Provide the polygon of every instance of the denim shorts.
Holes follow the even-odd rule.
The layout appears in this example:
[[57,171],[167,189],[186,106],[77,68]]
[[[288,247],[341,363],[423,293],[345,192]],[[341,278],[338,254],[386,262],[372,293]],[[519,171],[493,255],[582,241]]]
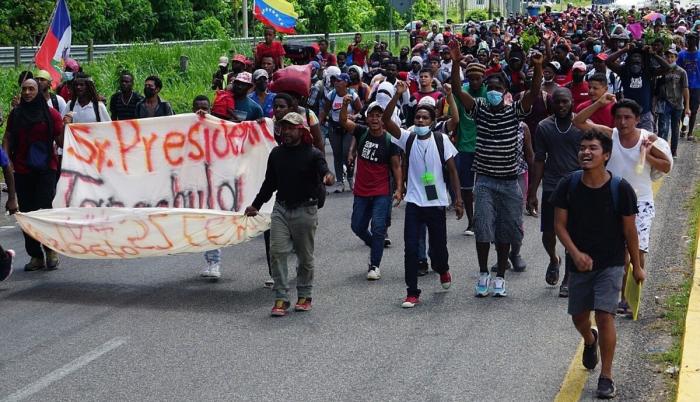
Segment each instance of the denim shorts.
[[477,242],[520,244],[523,238],[522,222],[523,204],[522,193],[517,179],[505,180],[479,175],[476,181],[474,189],[475,204],[474,209],[474,222],[475,238]]
[[456,159],[457,164],[457,168],[460,181],[460,186],[462,190],[472,190],[474,187],[475,173],[472,169],[475,154],[472,152],[459,152]]
[[624,266],[615,266],[599,270],[586,272],[571,271],[569,277],[568,314],[574,315],[589,311],[602,311],[612,314],[616,313],[621,291],[624,272]]

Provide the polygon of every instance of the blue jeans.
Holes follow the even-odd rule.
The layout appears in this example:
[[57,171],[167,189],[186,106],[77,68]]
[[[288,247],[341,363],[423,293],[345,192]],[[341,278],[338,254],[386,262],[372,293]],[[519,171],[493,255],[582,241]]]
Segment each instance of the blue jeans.
[[[680,124],[683,114],[683,109],[674,109],[672,105],[664,101],[660,100],[657,102],[663,102],[662,110],[657,108],[658,112],[658,120],[659,136],[665,140],[668,141],[671,147],[672,155],[676,156],[680,130]],[[670,131],[670,141],[669,138],[669,129]]]
[[417,286],[418,256],[418,245],[422,224],[428,229],[431,266],[436,272],[443,273],[449,270],[446,234],[446,207],[420,207],[412,203],[407,203],[405,210],[404,240],[405,244],[404,256],[405,272],[405,278],[408,296],[419,296],[421,291]]
[[[388,194],[384,196],[373,196],[369,197],[355,196],[351,221],[351,229],[365,244],[371,248],[370,259],[371,266],[379,267],[382,259],[384,247],[384,240],[386,233],[388,216],[390,216],[391,203],[392,199]],[[371,220],[371,226],[369,231],[368,229]]]
[[205,252],[204,256],[207,263],[220,263],[221,259],[221,249],[216,249],[212,250],[209,250]]

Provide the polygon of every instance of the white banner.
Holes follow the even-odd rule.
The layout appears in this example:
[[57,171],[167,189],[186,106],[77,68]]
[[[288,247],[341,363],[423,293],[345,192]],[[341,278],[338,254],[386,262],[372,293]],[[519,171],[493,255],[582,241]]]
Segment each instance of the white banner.
[[[52,209],[17,215],[17,219],[23,230],[58,252],[77,258],[130,258],[202,251],[242,242],[269,227],[269,217],[250,219],[242,217],[243,208],[252,203],[264,179],[268,155],[275,144],[272,121],[267,118],[262,125],[256,122],[232,123],[207,115],[188,114],[148,119],[71,125],[66,127],[61,177]],[[274,199],[260,209],[264,216],[270,214]],[[122,248],[139,252],[114,252]]]
[[254,217],[248,217],[240,213],[209,210],[158,208],[100,208],[65,208],[49,210],[42,210],[24,214],[17,214],[17,219],[24,231],[45,245],[60,253],[74,258],[91,259],[112,259],[148,257],[184,253],[201,252],[247,241],[268,229],[270,221],[269,215],[258,215]]

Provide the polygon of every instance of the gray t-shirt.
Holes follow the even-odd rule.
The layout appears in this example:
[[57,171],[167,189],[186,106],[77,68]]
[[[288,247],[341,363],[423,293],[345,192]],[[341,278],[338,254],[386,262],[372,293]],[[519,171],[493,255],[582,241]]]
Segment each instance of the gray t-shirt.
[[544,177],[542,182],[543,192],[553,192],[560,180],[571,172],[580,169],[578,159],[578,151],[583,132],[573,125],[566,124],[557,128],[555,121],[555,116],[549,116],[538,124],[535,136],[535,161],[545,161]]
[[665,100],[673,106],[675,110],[684,109],[683,90],[688,87],[688,82],[687,73],[682,68],[675,66],[667,74],[657,80],[658,94],[659,98]]

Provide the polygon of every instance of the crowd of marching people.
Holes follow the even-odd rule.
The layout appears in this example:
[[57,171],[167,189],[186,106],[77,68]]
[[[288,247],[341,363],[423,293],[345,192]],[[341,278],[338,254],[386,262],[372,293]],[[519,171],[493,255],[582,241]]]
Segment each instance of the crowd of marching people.
[[[367,280],[380,280],[383,251],[392,243],[388,235],[393,206],[404,203],[404,266],[407,291],[401,307],[412,308],[421,302],[418,278],[434,270],[445,290],[452,284],[446,222],[448,212],[465,221],[462,234],[474,237],[479,266],[473,293],[478,297],[507,297],[506,274],[541,265],[546,284],[559,287],[559,296],[569,298],[568,311],[585,342],[583,365],[590,369],[603,361],[597,395],[613,398],[612,361],[615,345],[614,314],[629,314],[623,287],[627,274],[640,283],[646,276],[645,260],[655,209],[651,182],[670,172],[682,138],[691,142],[700,100],[700,10],[590,10],[571,7],[559,14],[547,10],[537,17],[516,15],[485,22],[468,22],[460,28],[422,20],[410,24],[410,44],[394,55],[386,42],[369,43],[358,33],[347,48],[334,55],[325,40],[301,48],[278,42],[274,29],[267,28],[251,59],[243,55],[221,56],[211,81],[212,94],[195,97],[191,112],[209,114],[235,122],[273,119],[278,146],[271,152],[260,191],[244,213],[252,217],[276,193],[270,230],[264,234],[270,278],[265,284],[275,289],[273,316],[286,316],[290,307],[287,258],[293,252],[298,258],[296,311],[311,310],[314,269],[314,240],[318,212],[329,193],[354,193],[350,229],[369,249]],[[159,95],[164,85],[156,75],[143,79],[143,95],[133,90],[138,79],[125,70],[119,78],[119,90],[106,100],[77,62],[68,59],[61,85],[51,93],[51,76],[44,70],[20,76],[21,93],[9,114],[0,160],[7,179],[10,211],[29,211],[51,207],[59,165],[64,124],[166,116],[176,113]],[[523,214],[539,216],[544,259],[526,262],[519,253],[524,238]],[[30,260],[24,270],[57,269],[58,255],[25,235]],[[281,84],[280,76],[289,62],[306,67],[302,86]],[[208,251],[202,277],[220,277],[220,250]],[[332,167],[326,161],[326,139],[333,157]],[[496,248],[496,261],[488,264],[490,246]],[[597,328],[591,328],[590,313],[595,312]],[[567,253],[557,252],[557,238]]]

